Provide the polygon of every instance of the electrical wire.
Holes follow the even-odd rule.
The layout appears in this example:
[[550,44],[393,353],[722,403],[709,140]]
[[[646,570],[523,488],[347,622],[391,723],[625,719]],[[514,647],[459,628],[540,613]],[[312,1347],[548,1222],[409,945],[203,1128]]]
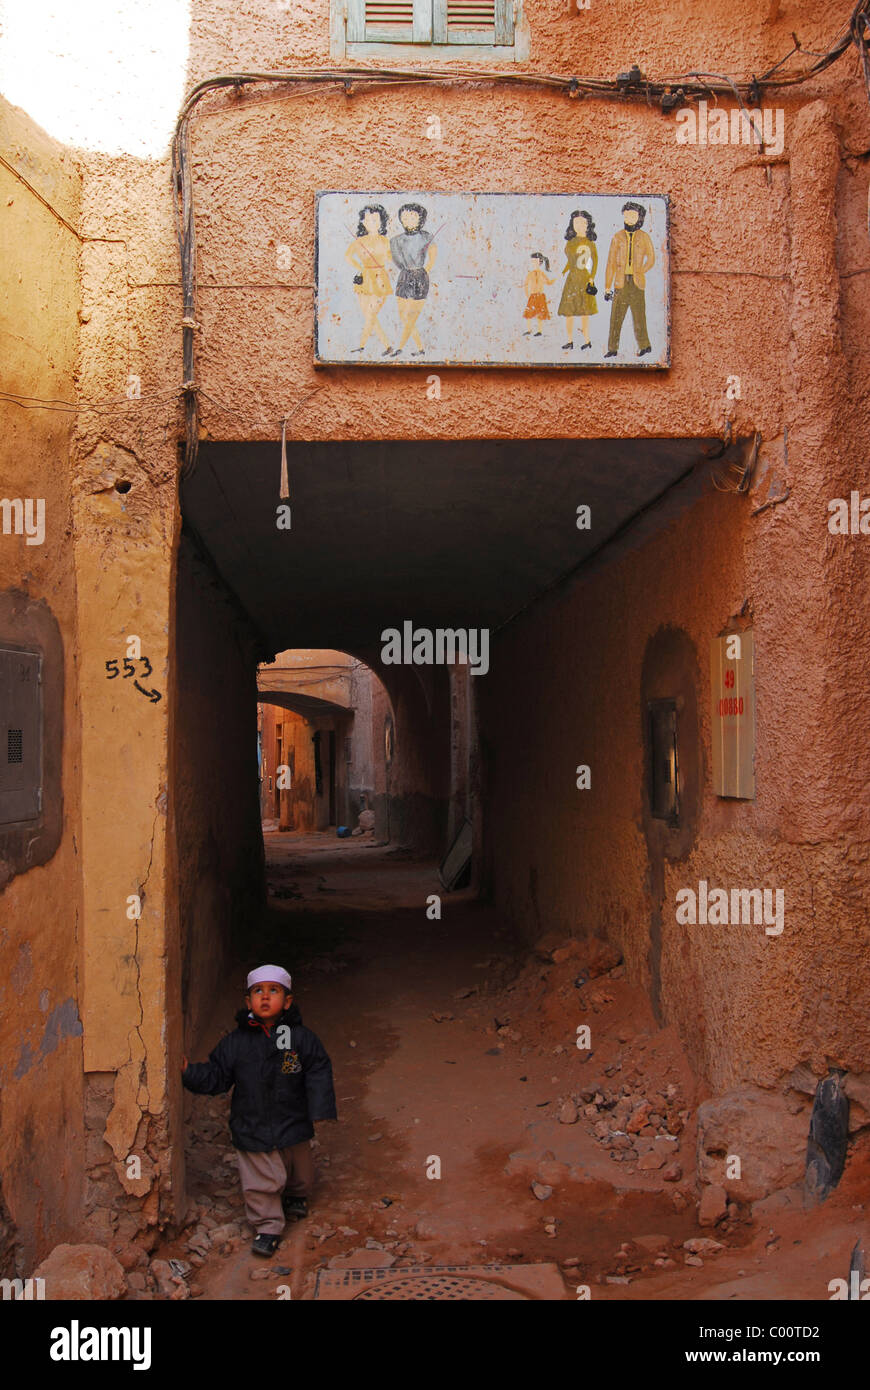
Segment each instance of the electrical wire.
[[173,399],[180,399],[183,394],[181,388],[176,388],[169,393],[149,393],[140,396],[109,399],[101,402],[79,403],[68,402],[58,398],[42,398],[25,396],[0,390],[0,400],[17,405],[24,409],[43,409],[54,410],[64,413],[110,412],[115,409],[121,409],[146,403],[163,402]]
[[[193,387],[198,396],[208,401],[222,411],[231,414],[250,424],[250,413],[245,414],[223,402],[202,387]],[[322,384],[308,392],[287,412],[283,416],[277,417],[277,424],[290,419],[306,402],[326,387]]]

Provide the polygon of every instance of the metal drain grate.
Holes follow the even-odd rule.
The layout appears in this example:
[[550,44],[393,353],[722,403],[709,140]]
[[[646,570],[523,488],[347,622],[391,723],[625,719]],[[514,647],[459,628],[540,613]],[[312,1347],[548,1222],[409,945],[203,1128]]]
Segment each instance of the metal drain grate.
[[485,1279],[434,1274],[427,1276],[400,1276],[362,1290],[354,1296],[356,1300],[526,1300],[527,1295]]
[[398,1269],[382,1268],[327,1269],[318,1271],[315,1299],[323,1300],[482,1301],[522,1301],[540,1299],[565,1299],[565,1287],[557,1266],[547,1265],[440,1266],[410,1266]]

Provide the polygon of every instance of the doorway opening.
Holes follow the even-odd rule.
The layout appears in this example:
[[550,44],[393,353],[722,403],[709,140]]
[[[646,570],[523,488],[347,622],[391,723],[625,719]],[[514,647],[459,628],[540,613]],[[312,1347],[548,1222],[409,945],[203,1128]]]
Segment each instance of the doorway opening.
[[383,728],[393,721],[391,701],[382,683],[368,665],[346,653],[329,649],[292,649],[279,653],[272,662],[259,665],[257,726],[260,755],[260,807],[264,832],[295,833],[332,832],[343,838],[358,835],[384,842],[388,838],[387,783],[388,770]]

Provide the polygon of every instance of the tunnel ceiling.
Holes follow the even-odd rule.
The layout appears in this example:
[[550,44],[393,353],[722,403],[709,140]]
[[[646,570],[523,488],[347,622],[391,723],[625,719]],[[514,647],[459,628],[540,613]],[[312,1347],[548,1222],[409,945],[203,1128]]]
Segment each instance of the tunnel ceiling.
[[[379,648],[381,629],[410,620],[423,627],[496,627],[591,554],[680,478],[702,473],[703,450],[717,440],[594,440],[287,443],[292,529],[276,529],[280,474],[280,443],[201,443],[196,472],[182,484],[182,513],[272,650],[312,646],[367,653]],[[585,503],[592,508],[592,531],[577,530],[576,508]]]

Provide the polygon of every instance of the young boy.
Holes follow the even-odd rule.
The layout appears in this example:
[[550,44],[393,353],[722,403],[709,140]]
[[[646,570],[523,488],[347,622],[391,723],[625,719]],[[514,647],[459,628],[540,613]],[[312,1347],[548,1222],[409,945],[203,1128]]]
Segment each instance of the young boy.
[[314,1133],[312,1122],[337,1118],[331,1063],[318,1037],[302,1025],[298,1007],[292,1003],[292,977],[280,966],[264,965],[247,975],[246,1009],[236,1013],[237,1029],[219,1042],[206,1063],[190,1063],[183,1057],[182,1082],[188,1090],[203,1094],[225,1093],[233,1086],[230,1122],[232,1141],[237,1150],[247,1218],[256,1231],[251,1253],[267,1257],[274,1255],[287,1217],[304,1218],[308,1213],[307,1200],[313,1185],[314,1167],[310,1141]]

